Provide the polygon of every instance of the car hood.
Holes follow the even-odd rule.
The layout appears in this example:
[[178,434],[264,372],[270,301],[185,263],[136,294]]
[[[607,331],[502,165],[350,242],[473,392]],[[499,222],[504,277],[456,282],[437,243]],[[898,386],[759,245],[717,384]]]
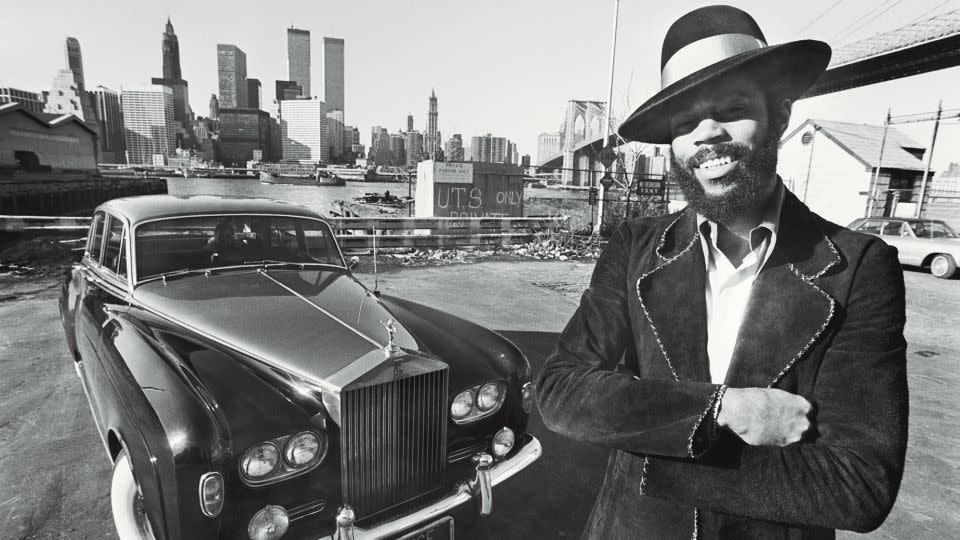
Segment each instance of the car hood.
[[[166,319],[222,342],[249,355],[316,382],[337,381],[339,387],[351,381],[343,378],[361,373],[353,364],[360,363],[372,368],[386,360],[381,348],[388,343],[388,333],[382,322],[395,318],[379,300],[350,275],[341,270],[247,270],[181,277],[164,283],[157,281],[141,285],[132,293],[136,302]],[[417,342],[408,330],[397,322],[396,344],[406,349],[418,349]]]

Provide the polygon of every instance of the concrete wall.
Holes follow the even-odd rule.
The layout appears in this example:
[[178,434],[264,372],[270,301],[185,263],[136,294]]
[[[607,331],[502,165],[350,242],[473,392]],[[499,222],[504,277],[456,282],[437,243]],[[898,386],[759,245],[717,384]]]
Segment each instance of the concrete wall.
[[[846,226],[854,219],[864,216],[868,198],[865,194],[869,190],[871,170],[844,150],[823,133],[808,127],[785,142],[780,150],[778,170],[787,188],[819,215],[840,225]],[[803,133],[813,133],[811,144],[802,145]],[[809,164],[809,183],[807,180]],[[810,161],[811,151],[814,157]]]
[[16,165],[15,151],[33,152],[39,158],[40,164],[49,166],[54,170],[97,170],[97,152],[95,135],[73,122],[66,122],[54,127],[49,127],[22,112],[11,112],[0,116],[0,165]]

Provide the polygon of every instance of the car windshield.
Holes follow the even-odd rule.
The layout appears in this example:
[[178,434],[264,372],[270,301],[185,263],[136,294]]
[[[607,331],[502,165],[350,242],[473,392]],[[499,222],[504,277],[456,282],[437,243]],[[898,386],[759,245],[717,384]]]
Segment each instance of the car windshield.
[[911,224],[914,232],[917,238],[935,239],[950,238],[957,238],[956,234],[949,226],[942,222],[936,221],[927,221],[923,222],[915,222]]
[[307,264],[314,263],[345,266],[329,225],[316,219],[269,215],[206,215],[199,217],[174,218],[146,223],[136,228],[135,241],[137,276],[140,281],[165,274],[189,270],[202,270],[248,264],[285,263]]

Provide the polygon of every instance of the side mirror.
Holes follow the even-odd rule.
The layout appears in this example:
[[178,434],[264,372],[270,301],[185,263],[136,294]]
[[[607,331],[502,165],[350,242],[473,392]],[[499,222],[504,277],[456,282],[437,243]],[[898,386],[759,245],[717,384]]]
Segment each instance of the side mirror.
[[352,271],[359,267],[359,263],[360,261],[358,256],[352,256],[349,260],[348,265],[348,269]]

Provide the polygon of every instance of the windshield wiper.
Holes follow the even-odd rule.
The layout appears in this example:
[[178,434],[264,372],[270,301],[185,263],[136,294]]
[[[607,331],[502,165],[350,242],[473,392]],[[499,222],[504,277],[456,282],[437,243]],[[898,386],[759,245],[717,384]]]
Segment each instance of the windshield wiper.
[[263,260],[243,261],[242,265],[258,265],[264,268],[280,266],[296,266],[300,268],[308,266],[322,266],[342,268],[342,266],[334,264],[315,261],[301,261],[297,262],[291,261],[286,261],[270,260]]

